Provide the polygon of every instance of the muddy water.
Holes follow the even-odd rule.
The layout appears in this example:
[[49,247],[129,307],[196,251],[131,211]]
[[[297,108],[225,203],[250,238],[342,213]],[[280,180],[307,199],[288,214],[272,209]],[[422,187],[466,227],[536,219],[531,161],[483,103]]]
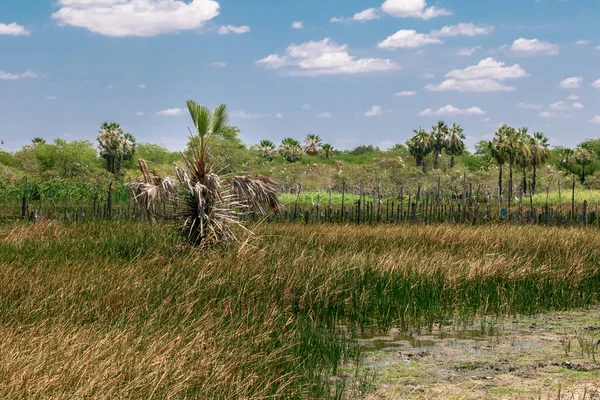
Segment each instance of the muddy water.
[[[373,377],[365,399],[600,399],[600,308],[591,310],[555,313],[531,317],[520,317],[500,319],[479,319],[466,328],[454,328],[450,325],[431,332],[416,332],[406,335],[394,330],[384,335],[366,335],[359,338],[363,351],[359,370],[363,375]],[[344,366],[349,371],[357,366]]]

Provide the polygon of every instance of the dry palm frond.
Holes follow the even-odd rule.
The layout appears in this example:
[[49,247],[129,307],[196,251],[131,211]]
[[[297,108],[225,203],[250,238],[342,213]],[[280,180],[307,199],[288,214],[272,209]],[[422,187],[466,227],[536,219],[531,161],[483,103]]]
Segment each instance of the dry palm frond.
[[168,177],[162,177],[155,172],[151,173],[144,160],[140,159],[138,162],[143,178],[142,180],[129,184],[128,186],[134,196],[135,201],[146,211],[148,218],[151,223],[155,222],[159,208],[158,206],[166,202],[174,200],[177,190],[175,183]]
[[248,209],[260,216],[265,216],[267,212],[264,207],[268,207],[277,212],[280,211],[281,205],[277,197],[276,182],[265,176],[257,174],[250,176],[241,176],[231,178],[230,183],[232,194],[237,202],[243,205]]

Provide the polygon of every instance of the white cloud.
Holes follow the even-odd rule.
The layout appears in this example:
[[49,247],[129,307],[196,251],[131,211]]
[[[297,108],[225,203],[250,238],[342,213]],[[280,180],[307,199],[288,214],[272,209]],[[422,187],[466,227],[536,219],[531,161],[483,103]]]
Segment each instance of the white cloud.
[[285,116],[281,113],[276,113],[275,116],[276,119],[283,119],[284,117]]
[[324,112],[322,113],[316,114],[316,117],[322,119],[331,118],[332,114],[329,112]]
[[166,109],[158,112],[157,115],[162,116],[176,116],[183,115],[186,111],[185,109],[181,108],[174,108],[170,109]]
[[560,82],[560,87],[568,89],[579,88],[581,85],[582,80],[583,82],[583,78],[579,77],[569,77]]
[[219,15],[219,3],[215,0],[194,0],[187,2],[180,0],[59,0],[60,9],[51,16],[61,26],[71,26],[84,28],[92,32],[108,36],[120,37],[135,36],[153,36],[201,28],[204,24]]
[[214,62],[210,64],[210,65],[214,67],[221,68],[227,67],[227,62],[221,61],[217,61],[219,62]]
[[438,109],[437,111],[433,111],[431,108],[425,110],[420,113],[419,112],[419,116],[439,116],[462,115],[482,115],[486,113],[478,107],[473,107],[466,109],[460,109],[455,107],[451,105],[447,105]]
[[144,84],[139,84],[139,88],[141,89],[145,89],[146,87],[146,85]]
[[503,62],[499,62],[492,58],[487,58],[480,61],[477,65],[468,67],[461,70],[451,70],[445,77],[458,79],[462,80],[487,78],[502,81],[508,79],[517,79],[527,76],[526,71],[518,64],[509,67]]
[[239,26],[228,25],[224,26],[220,26],[217,32],[221,35],[226,35],[231,33],[236,34],[243,34],[251,32],[251,30],[249,26]]
[[312,110],[312,106],[308,104],[304,104],[301,108],[301,109],[306,110]]
[[464,48],[459,50],[458,55],[463,56],[471,56],[476,52],[479,50],[481,50],[481,46],[475,46],[477,47],[468,48]]
[[539,117],[548,118],[552,116],[553,115],[549,112],[545,111],[538,114]]
[[34,79],[39,77],[40,76],[36,73],[29,70],[23,73],[19,74],[10,73],[6,72],[0,70],[0,80],[8,80],[29,79]]
[[574,43],[577,45],[586,45],[590,43],[590,41],[588,40],[579,40]]
[[429,34],[432,36],[441,37],[464,36],[470,37],[480,35],[487,35],[491,34],[495,30],[494,26],[485,27],[481,27],[470,23],[462,23],[452,26],[444,26],[442,29],[433,31]]
[[577,95],[570,95],[568,98],[568,100],[572,100],[572,101],[580,99],[579,98],[579,96]]
[[378,48],[386,49],[407,48],[416,48],[431,44],[443,44],[442,40],[427,34],[418,33],[414,30],[400,30],[388,37],[378,44]]
[[13,23],[8,24],[0,23],[0,35],[19,36],[30,36],[31,32],[25,28],[25,27],[13,22]]
[[600,89],[600,79],[599,79],[596,81],[591,85],[592,87]]
[[415,91],[402,91],[394,94],[394,96],[399,97],[408,97],[416,95],[418,93]]
[[378,9],[374,8],[370,8],[356,14],[351,18],[355,21],[363,22],[378,19],[382,16],[381,15]]
[[136,116],[143,116],[144,114],[144,112],[142,111],[138,111],[133,114]]
[[263,118],[268,116],[268,114],[246,113],[248,112],[242,111],[233,111],[229,113],[230,116],[234,118],[247,119],[256,119]]
[[566,102],[562,101],[558,101],[560,102],[556,102],[550,105],[549,108],[553,110],[567,110],[569,109],[569,105]]
[[574,102],[572,105],[573,109],[583,109],[584,107],[584,105],[578,102]]
[[559,46],[555,44],[549,42],[541,41],[537,39],[531,39],[519,38],[512,43],[511,50],[514,52],[526,55],[534,55],[538,54],[545,55],[559,55]]
[[300,45],[290,44],[286,50],[285,55],[281,56],[274,54],[268,56],[256,62],[257,65],[263,65],[270,69],[289,68],[289,74],[293,75],[308,76],[351,74],[387,71],[398,69],[398,65],[389,59],[363,58],[358,59],[348,53],[348,45],[340,45],[328,38],[320,41],[310,41]]
[[428,8],[425,0],[386,0],[381,7],[383,12],[384,12],[395,17],[408,18],[418,18],[427,20],[435,17],[452,15],[451,11],[445,9],[441,9],[434,6]]
[[372,106],[371,109],[366,112],[365,112],[364,116],[369,117],[379,117],[383,115],[383,110],[381,106],[375,105],[376,106]]
[[57,100],[57,97],[52,95],[47,95],[43,96],[48,100],[51,101]]
[[303,29],[304,27],[303,21],[294,21],[291,26],[292,26],[293,29]]
[[480,79],[464,80],[448,79],[437,85],[431,84],[424,87],[428,90],[433,91],[447,91],[470,92],[483,92],[506,91],[515,91],[517,88],[506,85],[492,79]]
[[435,75],[430,73],[424,73],[426,74],[421,74],[417,76],[421,79],[427,80],[434,79],[435,77]]
[[600,115],[598,115],[594,116],[591,120],[588,121],[591,123],[596,123],[600,124]]
[[543,108],[542,105],[525,103],[524,102],[520,102],[517,106],[519,108],[527,110],[539,110]]
[[341,17],[333,17],[328,20],[332,23],[344,23],[349,22],[349,18]]

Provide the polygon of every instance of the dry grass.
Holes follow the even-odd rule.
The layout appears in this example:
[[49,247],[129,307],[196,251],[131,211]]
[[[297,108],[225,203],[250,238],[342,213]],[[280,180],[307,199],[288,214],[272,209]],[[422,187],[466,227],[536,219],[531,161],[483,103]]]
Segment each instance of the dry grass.
[[254,228],[257,235],[242,245],[204,251],[188,248],[170,227],[109,223],[72,226],[49,222],[32,225],[11,224],[0,226],[0,398],[318,398],[339,396],[344,382],[334,385],[330,379],[340,362],[357,354],[351,336],[352,330],[429,327],[448,319],[470,320],[476,314],[530,313],[596,304],[600,294],[600,237],[594,229],[553,229],[534,227],[403,226],[369,227],[265,225]]

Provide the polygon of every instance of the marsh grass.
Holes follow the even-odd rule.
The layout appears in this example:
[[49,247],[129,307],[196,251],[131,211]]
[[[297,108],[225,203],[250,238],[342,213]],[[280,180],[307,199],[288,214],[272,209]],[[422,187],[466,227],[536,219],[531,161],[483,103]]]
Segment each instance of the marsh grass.
[[262,225],[252,228],[256,235],[239,245],[205,251],[188,248],[171,228],[134,223],[101,222],[75,225],[44,222],[35,224],[8,223],[0,226],[0,398],[43,398],[341,398],[346,385],[336,369],[346,360],[361,354],[353,334],[399,327],[404,330],[424,328],[434,329],[450,320],[470,323],[475,316],[526,314],[597,304],[600,293],[600,238],[594,229],[493,226],[340,226]]

